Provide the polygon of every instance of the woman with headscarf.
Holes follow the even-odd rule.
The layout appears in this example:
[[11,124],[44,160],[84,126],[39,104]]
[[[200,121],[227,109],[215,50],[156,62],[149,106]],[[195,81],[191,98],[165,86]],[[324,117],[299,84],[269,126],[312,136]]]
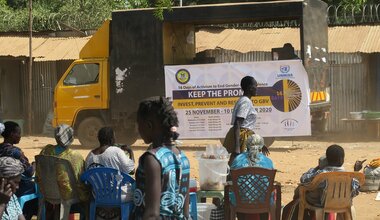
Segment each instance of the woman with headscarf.
[[247,149],[247,151],[243,153],[238,155],[233,161],[231,167],[231,169],[237,169],[245,167],[259,167],[269,169],[274,169],[273,163],[271,159],[266,156],[262,153],[262,150],[265,145],[264,144],[264,140],[261,136],[256,134],[251,134],[253,135],[248,136],[246,143]]
[[[238,155],[232,162],[231,169],[236,169],[248,167],[257,167],[269,169],[274,169],[273,163],[271,159],[266,156],[261,152],[264,146],[264,139],[260,136],[256,134],[252,134],[247,137],[246,143],[247,151]],[[268,219],[267,214],[262,214],[258,215],[254,214],[249,216],[248,219]],[[229,198],[232,205],[236,205],[236,199],[234,194],[231,191],[229,194]],[[275,208],[274,203],[274,195],[273,195],[271,204],[273,209]],[[238,214],[238,219],[241,219],[243,217]]]
[[[18,160],[22,163],[24,170],[16,195],[18,197],[29,194],[35,193],[35,183],[32,178],[34,174],[34,166],[30,163],[28,159],[20,148],[14,145],[19,143],[21,139],[21,128],[16,122],[8,121],[0,126],[0,132],[4,139],[3,143],[0,144],[0,157],[12,157]],[[38,204],[37,198],[26,203],[23,209],[23,212],[26,219],[30,219],[33,215],[37,214]]]
[[0,216],[1,220],[25,220],[20,206],[17,197],[15,193],[19,187],[19,184],[21,180],[21,175],[24,171],[23,164],[18,160],[11,157],[0,157],[0,176],[1,180],[0,191]]
[[[57,144],[55,145],[50,144],[44,147],[40,153],[40,155],[54,156],[59,158],[64,159],[69,161],[73,169],[75,176],[77,179],[77,185],[79,194],[79,198],[83,203],[87,201],[89,196],[89,191],[83,182],[80,181],[80,177],[83,172],[85,167],[85,163],[84,159],[81,154],[69,148],[73,142],[74,138],[74,130],[69,126],[65,124],[62,124],[55,128],[54,133],[55,139]],[[70,180],[66,170],[64,166],[56,167],[57,176],[57,180],[59,187],[61,196],[65,199],[69,199],[73,197],[73,193],[74,191],[71,187]],[[38,166],[36,172],[37,182],[41,178],[43,178],[43,174],[39,173]],[[54,215],[54,213],[49,212],[48,215]],[[42,194],[45,190],[41,188]]]

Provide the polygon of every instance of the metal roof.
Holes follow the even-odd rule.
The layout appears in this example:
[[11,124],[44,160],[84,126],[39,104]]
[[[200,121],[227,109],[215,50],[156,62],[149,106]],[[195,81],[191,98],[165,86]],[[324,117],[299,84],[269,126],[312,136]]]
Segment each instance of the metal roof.
[[[62,38],[49,38],[45,37],[43,38],[40,37],[32,39],[33,53],[31,54],[35,57],[34,61],[45,61],[68,60],[79,59],[79,53],[83,46],[86,44],[90,37]],[[29,56],[29,37],[0,37],[0,56],[27,57]]]
[[[209,49],[213,49],[222,48],[228,50],[232,50],[244,53],[252,51],[259,51],[270,52],[272,48],[282,47],[284,43],[290,43],[294,46],[295,50],[300,50],[300,46],[299,42],[300,34],[298,28],[273,28],[253,30],[223,29],[225,30],[208,29],[204,28],[196,33],[197,53]],[[352,26],[348,27],[330,27],[328,35],[329,39],[329,52],[352,53],[358,52],[369,53],[380,52],[380,26]]]
[[[209,49],[214,49],[221,48],[246,53],[252,51],[259,51],[270,52],[271,48],[282,47],[284,43],[290,43],[294,46],[295,50],[300,50],[299,39],[299,29],[295,28],[273,28],[253,30],[223,29],[203,28],[196,33],[196,51],[199,52]],[[358,52],[367,53],[371,53],[380,52],[380,26],[352,26],[348,27],[329,27],[329,52],[352,53]],[[80,51],[91,37],[61,38],[39,38],[33,38],[33,57],[35,57],[35,61],[45,61],[68,60],[78,59]],[[29,57],[29,37],[0,37],[0,56]]]

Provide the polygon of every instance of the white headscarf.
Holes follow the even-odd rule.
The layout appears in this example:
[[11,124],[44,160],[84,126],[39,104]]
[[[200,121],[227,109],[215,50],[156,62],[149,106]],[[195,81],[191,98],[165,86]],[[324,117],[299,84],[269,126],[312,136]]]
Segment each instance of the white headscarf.
[[261,136],[257,134],[253,134],[247,138],[247,143],[246,143],[248,155],[251,167],[257,164],[259,160],[258,157],[258,155],[261,151],[264,145],[264,140]]

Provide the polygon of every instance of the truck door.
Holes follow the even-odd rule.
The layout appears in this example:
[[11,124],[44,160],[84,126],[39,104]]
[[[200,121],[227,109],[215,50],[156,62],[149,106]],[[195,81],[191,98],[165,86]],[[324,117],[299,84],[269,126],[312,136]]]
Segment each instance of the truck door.
[[73,126],[76,115],[80,110],[87,109],[100,109],[102,106],[102,77],[100,77],[100,73],[103,67],[101,62],[77,62],[79,61],[73,63],[57,85],[55,93],[55,115],[56,124],[64,123]]

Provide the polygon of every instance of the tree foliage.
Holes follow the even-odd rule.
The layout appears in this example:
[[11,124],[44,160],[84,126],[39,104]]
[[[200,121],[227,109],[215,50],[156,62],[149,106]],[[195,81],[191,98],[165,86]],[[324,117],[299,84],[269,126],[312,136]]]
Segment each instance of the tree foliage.
[[[93,29],[99,27],[104,20],[110,18],[112,10],[123,9],[127,7],[126,2],[122,0],[33,0],[33,31],[50,30],[58,30],[68,26],[78,29]],[[0,31],[24,31],[28,30],[28,0],[0,0]]]
[[[129,8],[139,8],[156,7],[155,16],[162,19],[164,9],[171,9],[171,7],[179,5],[179,0],[33,0],[33,31],[52,30],[58,30],[70,27],[78,29],[95,29],[99,27],[105,19],[110,18],[113,10]],[[24,31],[28,30],[28,0],[0,0],[0,31]],[[324,0],[330,5],[341,5],[346,6],[350,5],[359,6],[365,4],[379,4],[380,0]],[[254,0],[183,0],[183,5],[207,4],[216,3],[251,1],[256,1]]]

